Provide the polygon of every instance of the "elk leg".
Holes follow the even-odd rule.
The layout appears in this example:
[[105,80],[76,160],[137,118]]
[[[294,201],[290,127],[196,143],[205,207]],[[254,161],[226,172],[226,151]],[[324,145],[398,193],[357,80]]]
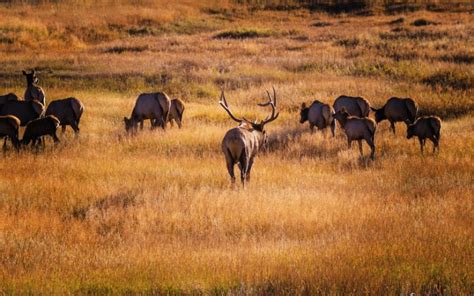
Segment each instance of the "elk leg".
[[331,130],[333,138],[335,137],[336,122],[334,119],[331,123]]
[[314,126],[311,122],[310,124],[310,129],[311,135],[314,131]]
[[246,181],[248,182],[250,181],[250,177],[251,171],[253,164],[254,160],[253,158],[249,160],[248,168],[246,177]]
[[18,137],[15,137],[11,139],[12,143],[16,150],[18,152],[20,148],[20,140],[19,142]]
[[352,140],[348,138],[347,141],[348,139],[348,148],[350,149],[352,146]]
[[241,154],[239,161],[239,166],[241,173],[241,181],[243,186],[245,186],[245,180],[247,175],[249,162],[249,158],[248,160],[245,152]]
[[54,132],[51,134],[51,138],[52,137],[55,144],[59,143],[60,141],[56,134],[56,132]]
[[45,140],[43,136],[39,137],[38,136],[37,141],[38,145],[42,146],[42,148],[45,148]]
[[394,135],[395,133],[396,135],[395,124],[393,121],[390,121],[390,126]]
[[371,150],[371,156],[370,156],[373,161],[375,157],[375,148],[374,139],[372,138],[368,140],[366,140],[366,141],[369,146],[370,146]]
[[[7,148],[7,137],[4,138],[3,150],[6,150]],[[13,144],[13,139],[12,142]]]
[[78,135],[80,130],[78,124],[78,122],[74,121],[76,122],[73,122],[71,126],[73,129],[76,135]]
[[420,138],[419,137],[419,141],[421,150],[421,154],[423,155],[424,145],[424,139]]
[[181,120],[179,119],[177,119],[176,122],[178,126],[178,128],[181,128],[182,126]]
[[62,129],[62,133],[63,135],[66,131],[66,125],[62,125],[61,127]]
[[361,156],[362,158],[363,156],[363,151],[362,144],[362,140],[358,140],[359,151]]
[[235,182],[234,166],[234,161],[231,154],[228,150],[225,150],[224,152],[225,156],[227,169],[231,179],[231,183],[234,184]]
[[433,145],[433,153],[435,153],[436,149],[438,146],[438,141],[435,136],[432,136],[428,138],[432,141]]
[[142,119],[140,119],[140,130],[143,130],[144,126],[144,120]]

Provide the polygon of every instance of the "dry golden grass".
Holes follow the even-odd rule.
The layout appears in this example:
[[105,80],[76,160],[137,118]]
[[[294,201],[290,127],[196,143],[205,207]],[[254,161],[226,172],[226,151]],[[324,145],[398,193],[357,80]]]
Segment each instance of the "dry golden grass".
[[[175,294],[186,293],[225,294],[442,294],[469,295],[474,291],[473,252],[474,140],[472,76],[473,23],[470,14],[421,12],[399,16],[332,16],[300,10],[290,12],[250,11],[228,4],[209,11],[216,3],[197,4],[193,1],[181,1],[177,7],[163,1],[144,5],[93,6],[94,14],[83,8],[58,5],[0,7],[0,13],[7,16],[0,20],[0,92],[23,93],[22,68],[37,67],[48,100],[74,95],[84,102],[86,110],[81,123],[81,136],[76,140],[69,130],[56,148],[49,142],[45,151],[6,152],[0,158],[0,293],[11,294]],[[411,96],[419,102],[422,112],[443,116],[440,155],[421,154],[416,140],[406,140],[404,125],[398,125],[397,135],[390,134],[387,121],[377,126],[377,160],[360,159],[356,148],[349,150],[340,129],[335,139],[297,123],[300,103],[317,98],[331,103],[339,94],[362,95],[379,107],[389,96]],[[224,134],[234,124],[217,104],[219,87],[225,87],[229,102],[236,113],[262,117],[267,114],[254,105],[275,84],[282,112],[279,119],[267,127],[271,136],[270,149],[257,158],[249,187],[231,189],[219,144]],[[162,89],[186,101],[184,128],[142,132],[134,138],[124,135],[122,117],[129,114],[139,92]],[[238,40],[214,38],[218,34],[227,31],[269,33],[268,37]],[[441,23],[419,28],[409,24],[421,17]],[[406,19],[401,25],[389,24],[400,16]],[[323,27],[311,26],[319,21],[331,24]],[[451,73],[433,81],[436,73]]]

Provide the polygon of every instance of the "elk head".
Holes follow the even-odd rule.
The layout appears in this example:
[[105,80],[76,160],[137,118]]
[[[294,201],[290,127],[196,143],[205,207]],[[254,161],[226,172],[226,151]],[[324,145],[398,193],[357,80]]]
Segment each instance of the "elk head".
[[346,124],[347,119],[350,115],[345,107],[342,108],[342,109],[336,112],[334,116],[336,120],[338,120],[342,127],[344,128],[345,122]]
[[273,86],[273,98],[267,90],[268,102],[262,103],[258,103],[256,104],[262,107],[270,106],[272,110],[270,115],[264,119],[260,121],[256,120],[253,122],[249,120],[244,117],[240,118],[236,117],[232,112],[227,102],[223,90],[221,93],[221,97],[219,103],[233,120],[237,122],[242,126],[244,123],[250,127],[251,131],[255,131],[263,136],[263,142],[264,146],[266,146],[268,139],[265,129],[265,125],[273,121],[278,118],[280,112],[276,113],[277,104],[275,88]]
[[375,117],[376,123],[378,123],[383,120],[388,118],[385,115],[384,107],[383,107],[379,109],[375,109],[377,108],[370,107],[371,110],[375,113]]
[[30,85],[38,82],[39,81],[36,75],[35,70],[33,70],[29,73],[22,71],[23,75],[26,76],[27,84]]
[[303,102],[301,106],[300,113],[300,123],[303,123],[308,120],[309,107],[306,106],[306,103]]
[[123,119],[125,125],[125,129],[127,133],[131,133],[130,132],[133,134],[134,133],[137,126],[137,122],[132,118],[134,117],[129,118],[125,117]]

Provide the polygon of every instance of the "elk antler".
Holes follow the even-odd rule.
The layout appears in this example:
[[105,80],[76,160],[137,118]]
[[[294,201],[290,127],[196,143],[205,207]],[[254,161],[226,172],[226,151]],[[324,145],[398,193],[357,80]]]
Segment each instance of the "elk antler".
[[258,105],[263,107],[266,106],[270,105],[272,107],[272,111],[271,115],[264,119],[261,123],[263,125],[273,121],[278,118],[279,114],[279,112],[275,114],[276,109],[277,105],[276,96],[276,92],[274,87],[272,87],[273,91],[273,98],[271,97],[269,92],[267,90],[267,95],[269,99],[270,100],[266,103],[258,103]]
[[220,99],[219,103],[233,120],[240,123],[243,121],[245,121],[245,119],[240,119],[235,116],[234,116],[229,107],[224,94],[224,91],[222,90]]

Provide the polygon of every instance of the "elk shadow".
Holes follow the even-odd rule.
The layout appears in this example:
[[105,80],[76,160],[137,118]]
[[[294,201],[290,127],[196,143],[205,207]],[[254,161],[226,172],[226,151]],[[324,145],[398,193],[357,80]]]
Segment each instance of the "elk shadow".
[[309,158],[332,158],[336,157],[341,149],[343,149],[342,144],[346,142],[341,140],[342,135],[337,135],[333,138],[329,130],[319,130],[312,133],[305,128],[300,126],[294,126],[292,127],[284,128],[271,135],[268,142],[267,153],[281,152],[284,151],[284,158],[294,159]]

